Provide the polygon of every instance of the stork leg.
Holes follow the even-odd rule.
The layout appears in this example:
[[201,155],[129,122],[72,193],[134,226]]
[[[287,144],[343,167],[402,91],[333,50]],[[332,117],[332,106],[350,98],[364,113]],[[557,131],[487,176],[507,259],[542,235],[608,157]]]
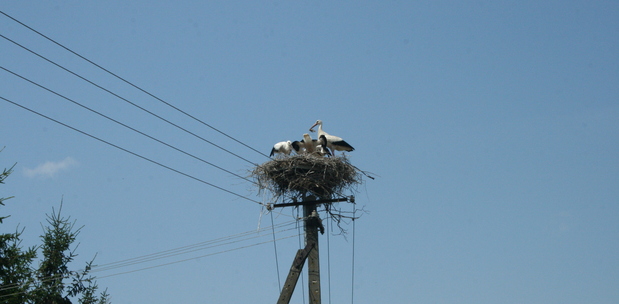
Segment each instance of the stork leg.
[[334,156],[334,155],[330,149],[326,146],[324,146],[325,152],[326,150],[326,155],[329,157]]

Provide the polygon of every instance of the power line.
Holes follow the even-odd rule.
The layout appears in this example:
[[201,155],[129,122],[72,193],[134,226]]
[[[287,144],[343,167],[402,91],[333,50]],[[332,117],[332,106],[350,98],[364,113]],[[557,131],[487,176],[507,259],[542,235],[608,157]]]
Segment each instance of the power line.
[[276,265],[276,269],[278,281],[278,286],[280,294],[281,292],[281,283],[278,258],[277,248],[275,240],[275,234],[273,214],[272,212],[270,213],[272,228],[272,232],[274,248],[274,252]]
[[[259,233],[276,228],[280,229],[294,224],[297,220],[294,220],[281,223],[268,227],[264,227],[256,230],[252,230],[218,238],[190,245],[175,248],[159,252],[113,262],[99,265],[90,266],[90,273],[104,271],[133,265],[154,260],[166,258],[199,250],[207,249],[253,239],[254,238],[269,236],[265,234],[251,237],[246,236]],[[14,283],[12,284],[7,284],[0,287],[0,292],[24,285],[19,283]],[[45,282],[61,278],[57,275],[50,276],[37,278],[42,282]],[[294,227],[278,231],[281,232],[295,230],[296,228]],[[238,239],[245,238],[240,240],[230,242],[230,240]],[[221,243],[223,244],[213,245],[213,244]],[[222,243],[227,241],[229,243]],[[62,277],[63,279],[68,277]]]
[[[305,285],[303,271],[303,270],[305,267],[302,268],[301,269],[301,276],[302,295],[305,295]],[[299,249],[303,249],[301,238],[301,229],[299,224],[297,223],[298,234],[299,238],[298,236]],[[297,219],[299,216],[299,209],[300,208],[296,207],[297,213]],[[303,302],[304,304],[306,303],[305,296],[302,296]]]
[[327,220],[325,224],[326,225],[325,229],[327,232],[327,260],[328,280],[328,296],[329,304],[331,304],[331,273],[330,252],[330,235],[331,233],[330,228],[331,228],[329,219]]
[[106,69],[72,50],[58,42],[16,19],[2,11],[0,13],[4,15],[12,20],[34,32],[48,40],[82,59],[104,71],[124,82],[161,102],[183,114],[208,127],[227,137],[248,148],[270,159],[270,157],[263,153],[242,142],[220,130],[191,115],[177,107],[147,91],[129,81]]
[[[170,265],[188,261],[196,259],[223,253],[239,250],[272,242],[272,240],[269,240],[262,242],[243,246],[226,250],[194,257],[162,264],[147,267],[139,269],[113,274],[97,277],[99,279],[136,272],[151,269]],[[281,240],[296,237],[298,236],[295,233],[294,235],[283,237],[276,240]]]
[[183,172],[136,153],[109,142],[90,134],[68,125],[50,117],[5,98],[0,95],[0,98],[14,105],[47,119],[57,123],[82,134],[97,140],[125,152],[157,165],[192,179],[220,190],[244,199],[258,204],[263,205],[263,203],[236,193],[193,176]]
[[[184,262],[201,258],[234,251],[247,248],[256,246],[272,242],[272,239],[267,241],[251,244],[229,249],[194,257],[151,266],[139,269],[117,273],[112,274],[98,277],[94,278],[99,279],[115,276],[132,273],[155,268],[176,264]],[[40,281],[42,282],[46,282],[58,279],[66,279],[70,276],[50,276]],[[6,295],[1,295],[0,299],[3,298],[25,293],[32,292],[30,291],[24,291]],[[291,235],[283,237],[276,240],[282,240],[291,238],[299,236],[296,234]],[[21,284],[14,287],[8,287],[1,290],[6,290],[22,286]],[[79,281],[84,281],[88,279],[82,279]]]
[[[176,250],[179,252],[173,252],[165,254],[156,254],[151,257],[138,259],[134,261],[117,264],[118,265],[105,266],[93,268],[92,272],[96,272],[107,271],[114,269],[126,267],[162,259],[190,253],[222,246],[228,245],[266,236],[267,235],[258,235],[256,236],[246,237],[244,238],[219,244],[210,244],[207,246],[202,245],[198,248],[194,248],[181,250]],[[279,232],[284,232],[294,230],[294,228],[287,229],[278,231]]]
[[107,89],[91,81],[51,60],[28,48],[5,36],[0,33],[0,37],[1,37],[48,62],[69,73],[104,91],[153,116],[167,123],[212,145],[220,149],[245,161],[253,165],[257,165],[257,164],[246,159],[196,134],[154,113]]
[[[66,275],[64,276],[60,275],[56,275],[54,276],[50,276],[43,279],[38,282],[43,283],[59,279],[66,279],[70,277],[71,276]],[[24,286],[26,284],[17,283],[13,283],[15,284],[4,285],[0,291],[8,290]],[[0,299],[3,298],[12,296],[27,293],[32,291],[20,291],[22,292],[18,292],[10,294],[4,295],[0,295]],[[38,289],[35,286],[35,290]],[[84,280],[79,280],[82,281],[86,281]]]
[[353,205],[354,210],[353,211],[352,223],[353,227],[352,236],[352,259],[351,284],[351,303],[354,303],[354,289],[355,269],[355,223],[356,207],[357,206]]
[[[267,236],[268,235],[262,235],[248,236],[253,234],[257,234],[261,231],[251,231],[232,237],[227,237],[219,239],[181,247],[147,255],[106,264],[94,266],[92,272],[96,272],[107,271],[113,269],[135,265],[152,261],[190,253],[198,251],[231,244]],[[294,228],[290,228],[286,229],[278,230],[278,232],[284,232],[296,229]],[[279,229],[284,227],[287,225],[278,225]]]
[[83,108],[131,130],[137,133],[173,149],[191,157],[214,167],[237,177],[243,179],[252,183],[256,184],[256,182],[232,172],[214,164],[196,156],[173,146],[136,129],[127,125],[108,116],[86,106],[74,100],[67,97],[48,88],[18,74],[1,66],[0,65],[0,69],[1,69],[32,84],[49,92],[54,94]]

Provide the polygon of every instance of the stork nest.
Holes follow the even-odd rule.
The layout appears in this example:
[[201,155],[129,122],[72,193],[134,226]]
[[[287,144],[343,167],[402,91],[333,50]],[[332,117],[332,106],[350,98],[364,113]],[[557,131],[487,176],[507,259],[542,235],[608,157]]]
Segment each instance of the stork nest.
[[251,176],[257,181],[260,191],[269,190],[276,198],[287,195],[294,196],[299,196],[310,193],[322,198],[327,198],[336,193],[340,193],[344,190],[361,183],[361,176],[356,167],[350,164],[348,160],[345,156],[337,157],[319,157],[309,154],[291,156],[275,159],[258,166],[252,171]]

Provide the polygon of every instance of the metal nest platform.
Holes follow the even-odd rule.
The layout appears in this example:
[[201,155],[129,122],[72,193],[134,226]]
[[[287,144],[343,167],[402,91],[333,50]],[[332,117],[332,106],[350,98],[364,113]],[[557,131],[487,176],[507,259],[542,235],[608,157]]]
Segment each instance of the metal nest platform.
[[345,156],[333,157],[320,157],[310,154],[300,154],[302,155],[287,156],[269,161],[258,166],[252,171],[251,176],[257,181],[260,191],[270,191],[276,198],[286,196],[298,197],[307,194],[312,194],[322,198],[329,198],[334,194],[338,194],[362,182],[361,175],[357,168],[350,164],[348,160]]

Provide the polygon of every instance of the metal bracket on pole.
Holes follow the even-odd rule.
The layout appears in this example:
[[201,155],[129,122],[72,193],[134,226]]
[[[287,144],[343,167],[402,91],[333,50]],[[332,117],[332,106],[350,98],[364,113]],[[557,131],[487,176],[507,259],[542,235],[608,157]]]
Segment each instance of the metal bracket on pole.
[[354,196],[350,196],[352,197],[348,197],[333,199],[326,199],[310,201],[302,201],[300,202],[294,201],[291,203],[287,203],[275,204],[271,205],[269,210],[279,207],[299,206],[303,206],[313,204],[318,204],[329,203],[338,202],[349,201],[354,204],[355,200]]

